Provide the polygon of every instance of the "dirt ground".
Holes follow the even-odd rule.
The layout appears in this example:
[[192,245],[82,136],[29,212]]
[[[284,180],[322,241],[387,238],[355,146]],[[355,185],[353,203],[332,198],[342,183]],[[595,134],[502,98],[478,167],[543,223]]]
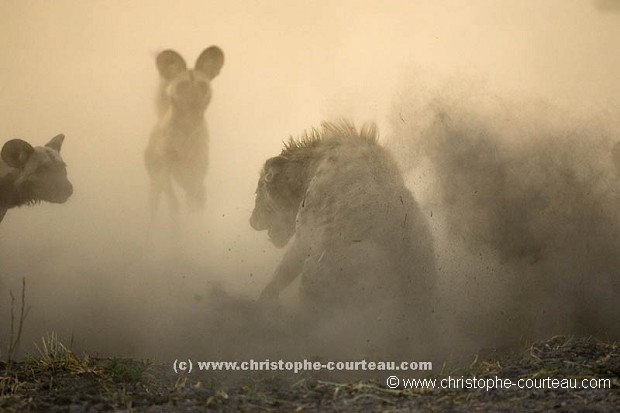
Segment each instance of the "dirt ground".
[[311,375],[247,376],[240,381],[236,372],[234,381],[224,375],[189,374],[176,376],[170,366],[139,360],[117,359],[96,359],[76,355],[54,340],[49,341],[38,356],[14,364],[0,363],[0,412],[45,411],[50,412],[128,411],[145,412],[248,411],[289,411],[308,412],[331,411],[395,411],[467,412],[476,411],[511,412],[556,411],[561,412],[615,412],[620,408],[620,351],[618,344],[602,342],[595,339],[558,336],[509,354],[478,356],[471,365],[425,378],[440,380],[447,377],[487,379],[497,376],[503,379],[573,379],[579,384],[584,379],[609,379],[610,388],[588,389],[466,389],[388,388],[384,380],[370,380],[358,382],[344,382]]

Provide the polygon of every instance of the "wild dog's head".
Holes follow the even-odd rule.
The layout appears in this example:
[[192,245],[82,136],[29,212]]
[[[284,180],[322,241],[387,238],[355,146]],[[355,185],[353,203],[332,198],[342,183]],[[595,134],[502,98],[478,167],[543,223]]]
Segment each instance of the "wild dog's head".
[[53,138],[44,146],[33,147],[26,141],[19,139],[14,139],[5,143],[0,153],[1,158],[9,167],[14,168],[11,172],[13,176],[13,194],[10,207],[44,201],[55,203],[63,203],[73,194],[73,187],[67,177],[66,165],[60,154],[61,147],[65,136],[61,134]]
[[250,225],[257,231],[268,230],[268,234],[271,241],[276,247],[284,247],[295,233],[296,229],[296,217],[305,191],[303,175],[305,166],[300,160],[290,159],[284,156],[277,156],[267,160],[261,172],[256,191],[255,207],[250,219]]
[[158,70],[163,81],[162,85],[161,98],[183,113],[193,112],[198,113],[203,113],[211,100],[211,92],[210,81],[219,74],[224,62],[224,54],[218,46],[211,46],[203,51],[198,58],[193,69],[188,69],[185,61],[181,55],[173,50],[165,50],[157,56],[156,63]]

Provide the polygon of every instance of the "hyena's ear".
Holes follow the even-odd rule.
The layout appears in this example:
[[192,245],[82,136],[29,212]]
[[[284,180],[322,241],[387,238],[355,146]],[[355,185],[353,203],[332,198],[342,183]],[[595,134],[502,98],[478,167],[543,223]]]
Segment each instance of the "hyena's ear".
[[168,49],[163,51],[157,56],[156,60],[156,64],[161,77],[167,80],[170,80],[187,69],[187,66],[183,58],[180,54],[173,50]]
[[270,159],[266,161],[264,168],[264,173],[263,178],[265,182],[269,182],[273,180],[274,177],[280,173],[284,166],[288,161],[284,156],[277,156]]
[[0,156],[5,163],[11,167],[16,168],[22,168],[28,161],[35,149],[26,141],[19,139],[14,139],[6,142],[3,147],[0,153]]
[[59,134],[50,140],[45,146],[55,150],[58,152],[60,152],[62,146],[63,140],[64,142],[65,137],[63,134]]
[[219,74],[222,67],[224,63],[224,56],[223,52],[219,47],[215,46],[211,46],[203,51],[198,58],[195,65],[195,69],[207,75],[211,79],[215,78]]

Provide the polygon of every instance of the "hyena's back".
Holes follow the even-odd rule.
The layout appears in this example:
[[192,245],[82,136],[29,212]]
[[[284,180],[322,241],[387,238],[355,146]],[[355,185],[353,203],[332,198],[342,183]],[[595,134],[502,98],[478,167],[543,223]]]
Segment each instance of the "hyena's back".
[[431,316],[436,304],[435,286],[436,276],[433,241],[429,224],[404,182],[402,175],[389,151],[378,144],[374,126],[364,127],[360,133],[349,123],[325,123],[322,128],[287,143],[279,156],[268,159],[262,169],[257,187],[255,206],[250,223],[255,230],[267,230],[270,239],[276,247],[289,245],[271,280],[261,294],[261,301],[273,301],[299,275],[301,279],[299,294],[300,306],[310,328],[317,337],[345,338],[351,343],[350,354],[367,355],[379,351],[393,355],[411,344],[410,337],[428,335]]

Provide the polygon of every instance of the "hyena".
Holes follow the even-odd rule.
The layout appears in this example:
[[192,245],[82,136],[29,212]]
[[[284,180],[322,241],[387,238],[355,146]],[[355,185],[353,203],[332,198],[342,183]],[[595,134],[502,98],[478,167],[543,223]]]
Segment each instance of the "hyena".
[[193,69],[188,69],[183,57],[173,50],[165,50],[156,57],[156,65],[161,78],[159,92],[156,100],[158,119],[145,152],[145,165],[151,181],[150,203],[151,213],[155,214],[162,192],[166,195],[172,212],[177,212],[179,207],[173,186],[173,180],[185,192],[188,203],[193,209],[202,209],[205,203],[205,191],[204,184],[208,163],[208,133],[204,115],[211,98],[211,82],[219,73],[224,62],[224,56],[222,50],[214,45],[203,51],[198,58]]
[[8,209],[19,206],[30,205],[43,201],[54,203],[63,203],[73,194],[73,187],[67,177],[66,165],[60,154],[61,147],[65,136],[61,134],[53,138],[44,146],[33,147],[26,141],[19,139],[10,140],[4,144],[0,153],[1,160],[0,165],[0,222]]
[[409,190],[391,154],[377,142],[377,133],[374,125],[365,125],[359,133],[350,123],[344,121],[337,123],[323,123],[321,129],[313,129],[297,140],[290,138],[279,156],[268,159],[263,166],[257,186],[255,205],[250,221],[251,226],[258,231],[267,230],[270,241],[278,248],[290,244],[272,278],[259,297],[264,302],[274,301],[293,280],[301,276],[300,299],[303,313],[325,325],[345,314],[332,325],[333,329],[345,329],[354,341],[370,345],[374,350],[390,348],[400,339],[408,340],[409,332],[426,333],[423,326],[433,310],[435,283],[435,263],[433,243],[428,223]]

